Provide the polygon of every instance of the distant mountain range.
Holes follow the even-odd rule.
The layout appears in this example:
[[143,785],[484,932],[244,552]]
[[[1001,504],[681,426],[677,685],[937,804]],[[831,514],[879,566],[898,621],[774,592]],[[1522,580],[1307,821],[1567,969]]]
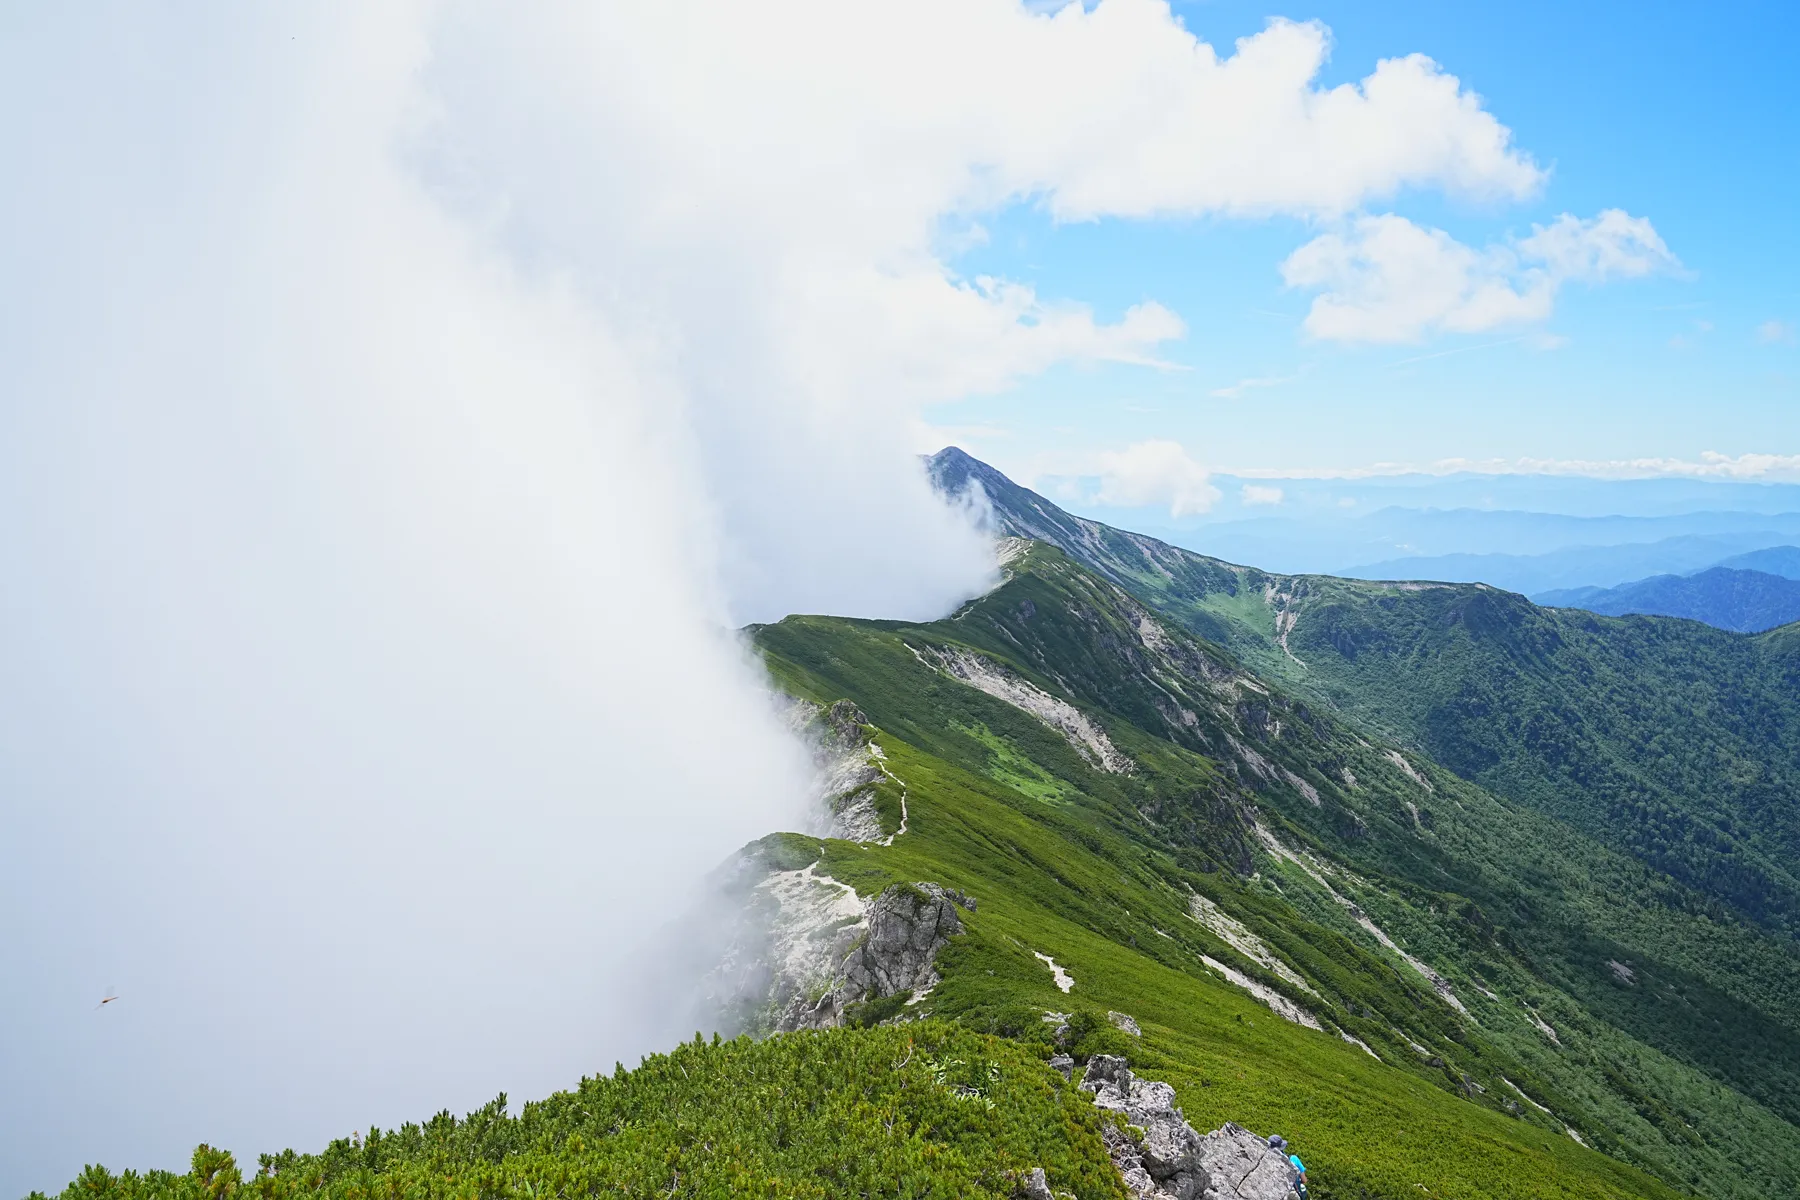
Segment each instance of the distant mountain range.
[[1289,573],[1323,573],[1353,578],[1483,582],[1524,594],[1586,586],[1607,588],[1661,574],[1686,574],[1720,565],[1763,570],[1768,567],[1727,561],[1748,552],[1800,543],[1800,486],[1642,480],[1560,480],[1552,477],[1349,480],[1251,480],[1223,475],[1212,477],[1220,498],[1206,513],[1173,518],[1165,508],[1100,505],[1097,480],[1052,477],[1044,494],[1074,514],[1137,531],[1209,556]]
[[1765,553],[1763,548],[1793,536],[1782,529],[1717,536],[1679,536],[1648,542],[1616,544],[1579,544],[1544,553],[1527,555],[1458,553],[1388,559],[1346,568],[1337,573],[1350,578],[1420,580],[1444,582],[1480,582],[1525,595],[1592,589],[1598,590],[1634,583],[1656,575],[1683,575],[1713,567],[1734,564],[1752,554]]
[[1265,569],[1376,579],[1423,579],[1450,582],[1483,582],[1521,593],[1584,585],[1611,586],[1659,573],[1682,573],[1720,564],[1723,559],[1765,548],[1800,543],[1800,513],[1771,514],[1709,511],[1654,517],[1580,517],[1532,511],[1411,509],[1394,507],[1351,518],[1300,519],[1274,516],[1230,522],[1168,536],[1176,545],[1230,561],[1256,562]]
[[1767,548],[1735,556],[1715,564],[1720,567],[1765,572],[1793,580],[1800,580],[1800,547],[1788,545]]
[[[1579,608],[1605,615],[1647,614],[1691,618],[1722,629],[1755,633],[1800,620],[1800,580],[1762,571],[1719,566],[1690,575],[1659,575],[1612,588],[1579,588],[1548,592],[1532,597],[1535,602],[1546,606]],[[1780,547],[1800,557],[1800,549]]]

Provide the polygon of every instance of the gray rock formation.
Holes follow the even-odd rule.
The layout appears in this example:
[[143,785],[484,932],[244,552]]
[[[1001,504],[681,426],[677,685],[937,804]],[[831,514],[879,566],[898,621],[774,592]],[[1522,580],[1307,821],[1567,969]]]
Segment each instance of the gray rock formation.
[[973,902],[965,895],[928,882],[910,885],[894,885],[883,891],[868,909],[868,934],[844,960],[843,1004],[862,999],[892,996],[906,990],[921,995],[940,981],[933,963],[937,954],[952,936],[964,932],[957,906],[973,910]]
[[1021,1191],[1026,1200],[1056,1200],[1049,1186],[1045,1173],[1042,1168],[1033,1168],[1021,1183]]
[[1115,1011],[1109,1011],[1107,1015],[1110,1023],[1123,1032],[1135,1037],[1141,1037],[1141,1030],[1134,1018],[1127,1014]]
[[[891,885],[866,906],[861,923],[848,929],[861,935],[839,945],[848,945],[827,988],[811,988],[800,1002],[789,1002],[774,1022],[778,1031],[836,1026],[843,1021],[845,1009],[852,1004],[911,992],[915,998],[924,995],[940,980],[935,968],[935,957],[950,938],[964,931],[958,908],[973,912],[977,902],[962,892],[932,883]],[[781,990],[783,981],[778,979],[772,994]],[[790,996],[800,989],[791,986],[786,989]]]
[[1121,1114],[1127,1124],[1143,1130],[1141,1138],[1108,1122],[1103,1128],[1109,1152],[1129,1191],[1140,1200],[1198,1200],[1208,1192],[1209,1177],[1202,1160],[1200,1136],[1186,1121],[1175,1101],[1174,1087],[1164,1082],[1137,1080],[1120,1057],[1096,1054],[1088,1063],[1081,1088],[1093,1094],[1095,1106]]
[[1206,1200],[1289,1200],[1297,1195],[1295,1188],[1297,1175],[1285,1153],[1272,1149],[1266,1140],[1233,1123],[1228,1123],[1201,1138],[1199,1157],[1210,1179],[1210,1186],[1204,1195]]
[[1188,1124],[1175,1101],[1174,1087],[1166,1083],[1136,1079],[1122,1058],[1096,1054],[1088,1064],[1081,1088],[1093,1094],[1095,1106],[1121,1114],[1127,1124],[1143,1130],[1140,1137],[1109,1123],[1103,1129],[1110,1156],[1135,1200],[1294,1200],[1297,1175],[1285,1153],[1271,1149],[1266,1140],[1230,1122],[1203,1137]]

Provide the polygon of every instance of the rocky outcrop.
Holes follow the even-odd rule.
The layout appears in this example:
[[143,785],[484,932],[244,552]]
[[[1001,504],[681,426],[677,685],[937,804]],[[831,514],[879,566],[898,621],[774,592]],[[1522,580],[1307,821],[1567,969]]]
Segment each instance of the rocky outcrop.
[[1231,1122],[1201,1137],[1184,1118],[1171,1084],[1137,1079],[1119,1056],[1096,1055],[1089,1061],[1081,1087],[1092,1094],[1095,1106],[1119,1114],[1128,1128],[1109,1123],[1102,1128],[1108,1151],[1128,1190],[1138,1200],[1293,1200],[1297,1175],[1285,1152],[1274,1149],[1268,1141]]
[[814,770],[813,788],[817,817],[811,830],[820,835],[861,842],[880,841],[885,834],[875,801],[875,786],[883,776],[870,735],[868,718],[854,703],[841,699],[826,707],[802,699],[790,701],[785,715],[792,730],[811,746]]
[[1183,1116],[1170,1083],[1136,1079],[1121,1057],[1095,1054],[1089,1061],[1081,1088],[1093,1094],[1095,1106],[1120,1114],[1126,1124],[1142,1130],[1141,1136],[1110,1122],[1102,1126],[1110,1155],[1130,1193],[1139,1200],[1199,1200],[1208,1193],[1209,1177],[1202,1160],[1202,1139]]
[[813,990],[805,1002],[787,1006],[773,1024],[778,1031],[841,1025],[847,1008],[852,1004],[910,993],[915,999],[924,995],[940,980],[935,968],[936,956],[950,938],[965,931],[958,909],[974,912],[976,901],[960,891],[932,883],[892,884],[867,905],[828,988]]
[[1204,1200],[1290,1200],[1297,1195],[1295,1187],[1298,1176],[1286,1154],[1271,1147],[1268,1141],[1233,1123],[1228,1123],[1201,1138],[1199,1157],[1211,1184],[1204,1194]]
[[844,960],[844,983],[840,990],[846,1003],[861,999],[894,996],[906,990],[920,996],[940,981],[934,965],[937,952],[964,928],[957,911],[959,906],[973,912],[974,902],[963,893],[929,883],[893,885],[881,893],[868,909],[868,934]]
[[772,871],[746,863],[744,871],[762,870],[761,879],[742,890],[721,890],[722,922],[730,927],[715,966],[704,982],[704,1010],[722,1031],[762,1036],[773,1031],[800,1027],[806,1014],[841,982],[841,963],[866,930],[866,905],[855,890],[819,872],[817,862],[801,869]]
[[1020,1192],[1025,1200],[1056,1200],[1049,1186],[1044,1170],[1040,1167],[1032,1169],[1020,1182]]

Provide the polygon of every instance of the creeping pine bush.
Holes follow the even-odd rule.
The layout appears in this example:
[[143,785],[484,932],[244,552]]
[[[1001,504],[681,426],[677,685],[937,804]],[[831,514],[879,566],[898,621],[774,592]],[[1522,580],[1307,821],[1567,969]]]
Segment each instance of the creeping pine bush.
[[758,1041],[696,1041],[526,1106],[517,1118],[507,1115],[504,1096],[459,1121],[444,1111],[426,1122],[334,1142],[321,1153],[264,1155],[248,1178],[229,1155],[202,1145],[188,1174],[112,1172],[91,1165],[58,1200],[436,1200],[572,1200],[576,1197],[635,1196],[790,1198],[891,1197],[900,1200],[1010,1199],[1029,1169],[1043,1166],[1053,1187],[1087,1200],[1125,1200],[1118,1176],[1107,1159],[1094,1107],[1026,1048],[940,1022],[925,1021],[898,1028],[809,1031]]

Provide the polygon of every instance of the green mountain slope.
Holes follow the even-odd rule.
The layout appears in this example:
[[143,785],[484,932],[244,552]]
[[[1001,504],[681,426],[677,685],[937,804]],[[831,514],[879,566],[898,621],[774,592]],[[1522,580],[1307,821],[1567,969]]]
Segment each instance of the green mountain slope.
[[[1049,547],[1035,546],[997,591],[933,626],[797,617],[756,631],[772,670],[788,689],[821,701],[849,697],[866,713],[912,799],[909,833],[884,850],[820,842],[820,869],[866,892],[897,880],[932,879],[979,895],[983,908],[929,1007],[983,1027],[1016,1034],[1059,998],[1033,952],[1046,952],[1078,980],[1073,996],[1131,1012],[1147,1023],[1140,1059],[1177,1084],[1190,1114],[1279,1127],[1369,1194],[1400,1195],[1395,1179],[1425,1163],[1437,1194],[1493,1195],[1490,1119],[1517,1132],[1576,1130],[1618,1157],[1709,1194],[1756,1193],[1800,1164],[1794,963],[1758,932],[1665,876],[1281,694]],[[1088,713],[1132,769],[1107,771],[1099,754],[993,692],[1023,685]],[[1255,1044],[1236,1026],[1246,1004],[1199,960],[1204,954],[1317,1018],[1319,1033],[1257,1014]],[[1194,921],[1190,888],[1251,933],[1294,978],[1287,978]],[[1407,1131],[1429,1119],[1434,1152]],[[1249,1070],[1255,1086],[1232,1087],[1231,1075]]]
[[1800,804],[1800,660],[1791,628],[1751,637],[1655,617],[1604,618],[1578,611],[1537,608],[1524,598],[1480,585],[1366,582],[1322,576],[1284,576],[1222,562],[1071,515],[952,447],[930,460],[934,479],[949,493],[980,485],[1003,532],[1050,541],[1160,613],[1229,649],[1257,671],[1437,760],[1463,777],[1570,824],[1790,938],[1800,926]]

